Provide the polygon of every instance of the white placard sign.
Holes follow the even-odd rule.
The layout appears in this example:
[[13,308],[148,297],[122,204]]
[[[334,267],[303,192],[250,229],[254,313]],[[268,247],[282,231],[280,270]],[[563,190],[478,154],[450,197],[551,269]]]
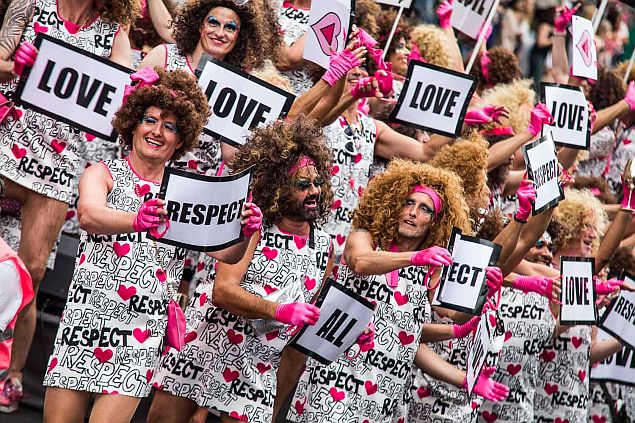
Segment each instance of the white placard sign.
[[[236,175],[217,177],[201,175],[168,167],[164,170],[164,174],[159,196],[166,201],[165,209],[170,223],[166,234],[156,241],[197,251],[215,251],[226,248],[243,240],[240,222],[243,204],[246,200],[251,178],[250,168]],[[165,228],[159,227],[159,233]]]
[[490,321],[489,316],[495,316],[494,311],[489,311],[484,314],[480,320],[475,334],[473,340],[474,341],[468,354],[466,365],[467,365],[466,374],[467,385],[468,393],[471,394],[485,363],[488,353],[491,348],[492,339],[491,339],[494,329]]
[[440,306],[472,314],[480,314],[486,299],[487,289],[485,268],[496,263],[502,247],[489,241],[461,234],[459,229],[453,228],[448,249],[452,252],[453,263],[449,266],[444,266],[439,287],[436,292],[436,301]]
[[[635,351],[633,348],[625,347],[611,356],[599,362],[591,368],[591,379],[598,381],[606,381],[635,386]],[[598,341],[610,339],[612,337],[601,329],[598,329]]]
[[597,81],[597,52],[595,43],[593,27],[591,21],[575,14],[572,18],[572,75],[592,79]]
[[122,103],[125,85],[129,84],[131,70],[100,57],[39,32],[34,42],[39,51],[33,67],[25,69],[15,93],[16,102],[106,140],[115,141],[117,136],[111,122],[115,113]]
[[250,75],[223,62],[216,60],[206,54],[199,64],[202,69],[198,81],[208,98],[212,113],[204,129],[206,133],[237,147],[243,145],[250,133],[251,129],[269,124],[279,118],[285,118],[296,96],[275,86]]
[[481,29],[486,21],[490,11],[494,3],[494,0],[456,0],[453,4],[451,19],[451,23],[452,27],[465,34],[473,39],[477,39]]
[[476,81],[474,77],[427,63],[410,60],[406,80],[397,103],[389,118],[390,121],[412,126],[425,130],[451,137],[456,137],[460,135],[464,117],[476,86]]
[[533,216],[548,208],[557,205],[564,197],[564,192],[559,183],[559,168],[552,133],[547,133],[545,136],[521,148],[525,159],[529,179],[534,181],[536,192],[536,198],[533,205]]
[[332,53],[342,51],[345,47],[352,23],[351,17],[351,13],[354,8],[354,1],[350,0],[319,0],[311,3],[306,41],[303,56],[306,59],[317,64],[326,69],[329,67],[329,60]]
[[595,303],[595,288],[593,280],[594,270],[594,258],[590,257],[567,257],[563,256],[560,263],[561,279],[561,300],[560,323],[568,325],[584,325],[595,324],[597,320],[597,309]]
[[336,360],[349,348],[353,345],[358,337],[372,320],[374,312],[374,306],[367,300],[329,278],[321,291],[316,304],[320,309],[320,316],[318,322],[312,326],[304,326],[292,339],[288,345],[326,365]]
[[572,148],[588,150],[590,146],[590,139],[591,133],[589,119],[589,106],[582,90],[578,87],[548,83],[541,83],[541,95],[543,102],[554,118],[554,125],[543,124],[543,135],[549,132],[552,133],[555,144]]
[[405,9],[410,9],[412,5],[414,2],[414,0],[374,0],[378,3],[393,6],[399,7],[403,7]]
[[[601,319],[600,325],[604,330],[632,347],[635,347],[635,292],[630,292],[623,289],[617,298],[612,301],[605,311]],[[635,278],[631,275],[626,274],[621,278],[631,284],[635,284]]]

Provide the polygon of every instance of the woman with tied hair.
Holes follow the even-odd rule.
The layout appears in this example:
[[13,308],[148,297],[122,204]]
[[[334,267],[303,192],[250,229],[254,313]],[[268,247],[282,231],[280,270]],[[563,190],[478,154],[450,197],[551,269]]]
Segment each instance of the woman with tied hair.
[[[148,239],[148,233],[161,238],[159,227],[167,225],[163,200],[156,198],[167,162],[179,157],[194,146],[209,114],[207,99],[195,80],[182,71],[168,73],[160,69],[145,68],[130,77],[137,82],[114,117],[114,125],[124,144],[132,149],[128,158],[111,160],[92,166],[85,171],[80,181],[79,220],[83,230],[73,278],[44,381],[46,387],[44,422],[82,422],[91,398],[95,397],[90,421],[130,422],[141,398],[148,396],[151,389],[151,380],[165,346],[168,301],[172,300],[183,268],[184,250]],[[253,233],[257,231],[261,219],[259,209],[251,203],[245,203],[242,213],[243,232],[247,238],[240,243],[211,254],[219,260],[235,263],[241,259]]]
[[[80,169],[79,148],[84,141],[81,131],[31,109],[19,107],[7,114],[0,124],[0,195],[20,202],[23,223],[18,253],[29,271],[36,293],[45,271],[47,259],[56,241],[65,218]],[[37,56],[37,50],[32,44],[36,36],[40,32],[111,61],[126,66],[130,64],[130,46],[124,29],[139,12],[138,0],[115,0],[106,2],[89,0],[14,0],[8,3],[0,35],[0,68],[2,72],[0,90],[4,97],[11,97],[18,86],[17,76],[27,67],[32,66]],[[0,411],[15,411],[22,394],[21,378],[35,328],[36,314],[35,300],[20,313],[16,323],[9,374],[0,397]]]

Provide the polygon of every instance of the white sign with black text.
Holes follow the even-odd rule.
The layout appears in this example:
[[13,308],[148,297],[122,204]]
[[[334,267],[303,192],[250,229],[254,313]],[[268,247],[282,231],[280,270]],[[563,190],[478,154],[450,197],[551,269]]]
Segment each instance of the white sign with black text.
[[473,339],[474,341],[468,355],[467,362],[466,377],[468,393],[471,394],[483,368],[489,351],[490,351],[492,342],[491,336],[494,332],[494,328],[490,321],[489,316],[495,316],[494,312],[490,310],[484,314],[480,320],[475,334]]
[[541,96],[545,105],[554,118],[554,125],[543,124],[543,135],[549,132],[553,134],[554,144],[573,148],[589,150],[590,140],[589,108],[588,103],[581,88],[567,85],[560,85],[548,83],[541,83]]
[[316,304],[320,309],[320,316],[318,322],[312,326],[304,326],[290,342],[290,346],[326,365],[336,360],[349,348],[353,345],[358,337],[372,320],[374,312],[374,306],[367,300],[335,281],[328,279],[321,291]]
[[[606,331],[632,347],[635,347],[635,292],[630,292],[622,289],[618,298],[613,300],[604,313],[601,320],[601,327]],[[635,284],[635,280],[632,275],[624,274],[623,279],[632,285]]]
[[474,77],[430,64],[412,60],[409,64],[406,81],[396,105],[388,120],[399,123],[414,126],[420,129],[452,137],[459,136],[467,109],[476,85],[476,81]]
[[[629,347],[625,347],[611,356],[599,362],[595,365],[591,367],[591,379],[598,381],[603,381],[614,382],[622,384],[635,386],[635,350]],[[597,336],[599,341],[607,340],[612,338],[609,334],[598,328],[598,332]]]
[[584,325],[595,324],[597,320],[597,309],[595,303],[595,288],[593,280],[594,270],[594,258],[590,257],[567,257],[563,256],[560,263],[561,279],[561,298],[560,323],[570,325]]
[[473,39],[477,39],[481,29],[486,21],[490,11],[494,3],[494,0],[456,0],[453,4],[451,19],[451,23],[452,27],[465,34]]
[[536,198],[533,204],[533,214],[535,215],[548,208],[554,206],[564,198],[564,192],[559,183],[559,167],[552,133],[547,133],[545,136],[529,144],[522,147],[522,150],[527,168],[528,176],[535,184],[536,194]]
[[303,56],[303,58],[315,63],[326,69],[328,68],[330,56],[334,53],[342,51],[345,47],[351,24],[351,11],[355,9],[353,0],[319,0],[311,3],[306,41]]
[[106,140],[116,141],[117,135],[112,125],[113,116],[121,105],[125,86],[130,83],[131,70],[100,57],[39,32],[34,43],[39,51],[33,67],[25,69],[15,93],[15,99],[18,103]]
[[453,228],[448,249],[452,252],[453,263],[449,266],[444,266],[439,287],[436,291],[436,300],[440,306],[472,314],[480,314],[486,299],[487,289],[485,267],[495,264],[500,254],[501,246],[483,239],[462,235],[459,229]]
[[593,80],[597,80],[597,53],[594,35],[595,33],[591,21],[575,14],[572,18],[572,75],[580,77],[588,78]]
[[206,55],[203,69],[199,77],[199,83],[208,98],[212,113],[204,129],[206,133],[216,137],[222,141],[238,147],[244,144],[252,129],[266,125],[278,119],[286,116],[296,96],[275,86],[241,71],[221,61],[216,60]]
[[[250,168],[236,175],[218,177],[201,175],[168,167],[165,169],[159,197],[166,201],[165,209],[170,223],[166,234],[156,241],[197,251],[216,251],[226,248],[243,240],[241,228],[241,216],[243,205],[247,198],[251,176]],[[159,233],[164,229],[159,226]]]

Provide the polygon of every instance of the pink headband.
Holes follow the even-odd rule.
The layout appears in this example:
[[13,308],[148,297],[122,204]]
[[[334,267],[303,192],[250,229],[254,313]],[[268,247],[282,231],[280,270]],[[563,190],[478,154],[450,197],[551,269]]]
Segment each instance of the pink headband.
[[292,174],[299,170],[300,168],[310,166],[315,164],[313,160],[307,156],[301,156],[298,160],[295,165],[291,166],[288,171],[288,174]]
[[488,130],[482,131],[482,135],[486,136],[499,135],[515,135],[512,127],[510,126],[504,126],[500,127],[496,127]]
[[596,197],[602,196],[601,195],[602,193],[600,189],[596,187],[591,187],[590,189],[589,187],[590,192]]
[[442,210],[442,206],[443,204],[441,199],[438,193],[433,189],[429,187],[420,185],[416,185],[411,191],[411,193],[422,193],[428,195],[432,200],[434,205],[435,221],[439,215]]
[[484,52],[481,57],[480,61],[481,67],[481,71],[486,83],[489,84],[490,82],[489,72],[489,68],[491,63],[491,59],[489,57],[487,52]]

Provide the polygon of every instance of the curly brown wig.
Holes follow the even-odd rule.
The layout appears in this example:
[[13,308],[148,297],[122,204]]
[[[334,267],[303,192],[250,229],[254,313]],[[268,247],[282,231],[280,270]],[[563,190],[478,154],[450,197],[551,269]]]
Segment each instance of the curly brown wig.
[[356,0],[355,5],[355,20],[357,25],[364,30],[375,39],[377,39],[379,35],[379,27],[377,22],[377,18],[381,11],[381,7],[373,0]]
[[[379,41],[380,45],[384,47],[388,37],[392,29],[392,27],[397,16],[397,10],[390,8],[382,9],[376,16],[376,20],[378,28],[378,36],[377,41]],[[397,43],[396,41],[402,36],[407,39],[407,33],[409,30],[409,26],[403,16],[402,16],[399,21],[394,37],[386,53],[386,57],[389,57],[395,51]]]
[[199,43],[201,34],[200,27],[211,9],[221,7],[233,10],[240,18],[240,30],[234,49],[226,56],[224,61],[235,67],[248,71],[261,66],[265,59],[269,58],[266,54],[272,49],[271,42],[271,30],[266,24],[264,15],[260,11],[255,1],[250,1],[242,6],[238,6],[231,0],[192,0],[178,8],[174,20],[174,37],[176,44],[183,53],[191,54]]
[[597,80],[595,84],[590,85],[588,100],[592,103],[596,111],[601,110],[613,105],[624,98],[626,94],[626,85],[623,81],[622,77],[618,75],[615,71],[607,69],[603,67],[598,67]]
[[247,141],[237,153],[232,166],[235,173],[254,166],[251,187],[254,203],[258,204],[268,225],[277,223],[294,204],[294,175],[288,173],[289,169],[304,155],[314,160],[317,173],[324,179],[319,200],[319,223],[324,223],[330,214],[333,200],[330,178],[333,153],[327,146],[321,127],[313,120],[301,115],[290,121],[281,121],[253,130]]
[[[629,65],[629,61],[625,61],[620,63],[614,68],[614,71],[618,76],[622,78],[624,76]],[[635,66],[633,66],[627,79],[627,83],[633,80],[635,80]]]
[[488,147],[487,143],[478,132],[472,131],[466,137],[450,145],[444,146],[433,158],[429,163],[433,166],[454,172],[461,178],[466,198],[470,204],[472,199],[478,198],[486,183],[486,177],[483,171],[487,169],[488,151]]
[[623,271],[635,276],[635,259],[632,247],[619,247],[616,251],[609,263],[609,277],[621,277]]
[[500,210],[496,209],[496,210],[489,211],[483,214],[480,214],[476,211],[471,211],[471,219],[477,223],[478,229],[475,236],[486,240],[493,241],[505,227],[510,220],[502,214]]
[[107,21],[120,24],[125,26],[129,25],[141,16],[141,11],[140,2],[137,0],[110,0],[103,2],[103,8],[100,9],[100,14],[101,18]]
[[182,144],[174,153],[170,160],[175,160],[179,158],[185,153],[195,147],[210,114],[207,98],[198,84],[187,72],[181,70],[166,72],[158,66],[154,68],[159,76],[159,81],[153,85],[136,89],[129,96],[125,104],[121,106],[114,116],[113,125],[117,131],[124,146],[132,146],[133,133],[140,123],[147,109],[153,106],[160,108],[165,112],[171,112],[176,116],[179,129],[179,138]]
[[471,227],[469,221],[467,204],[463,196],[463,191],[458,177],[452,173],[429,165],[401,159],[394,159],[388,166],[385,172],[378,175],[370,181],[356,209],[353,213],[353,227],[369,231],[375,247],[379,246],[383,250],[387,250],[396,238],[400,220],[400,216],[404,203],[416,185],[423,185],[434,189],[439,195],[443,203],[443,208],[438,218],[432,226],[426,238],[418,248],[422,249],[435,245],[443,246],[447,244],[452,228],[457,227],[467,234],[471,234]]
[[470,74],[476,77],[478,82],[478,86],[480,90],[499,84],[508,84],[522,77],[522,72],[518,60],[514,54],[508,50],[502,47],[495,47],[487,51],[488,56],[491,61],[488,74],[489,78],[487,81],[482,72],[481,64],[482,52],[478,54],[475,64],[471,70]]

